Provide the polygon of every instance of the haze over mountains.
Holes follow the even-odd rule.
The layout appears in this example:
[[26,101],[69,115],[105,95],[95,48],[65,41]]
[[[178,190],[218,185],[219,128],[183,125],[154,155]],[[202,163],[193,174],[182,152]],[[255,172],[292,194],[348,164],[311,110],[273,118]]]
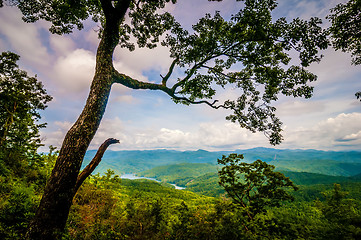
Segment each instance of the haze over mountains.
[[[215,170],[217,163],[217,159],[225,155],[235,152],[244,155],[246,162],[251,162],[255,160],[260,159],[268,163],[276,166],[277,170],[281,171],[304,172],[315,173],[336,176],[352,176],[361,174],[361,152],[357,151],[346,151],[342,152],[330,151],[308,150],[291,150],[287,149],[283,150],[266,148],[254,148],[245,150],[227,151],[211,152],[203,150],[191,151],[160,150],[128,151],[106,151],[102,161],[96,169],[95,173],[103,173],[110,169],[114,170],[116,174],[120,175],[126,173],[137,173],[160,166],[184,163],[197,163],[208,164],[207,168],[211,169],[213,164]],[[89,163],[97,151],[91,150],[86,154],[83,166]]]

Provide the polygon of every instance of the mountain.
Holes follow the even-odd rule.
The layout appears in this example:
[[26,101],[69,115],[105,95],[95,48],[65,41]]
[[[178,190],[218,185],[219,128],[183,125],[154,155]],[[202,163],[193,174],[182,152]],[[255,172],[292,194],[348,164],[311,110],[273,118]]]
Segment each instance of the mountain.
[[325,151],[309,149],[310,150],[290,149],[276,149],[266,148],[258,147],[260,148],[255,148],[243,150],[236,150],[236,152],[244,155],[246,160],[253,161],[259,159],[267,162],[272,161],[276,161],[287,160],[285,161],[294,160],[306,161],[315,160],[331,160],[343,162],[356,163],[361,163],[361,151]]
[[359,173],[357,174],[351,177],[354,179],[360,179],[361,181],[361,173]]
[[[135,173],[153,168],[153,167],[165,165],[184,163],[202,163],[217,164],[217,158],[221,158],[223,154],[228,154],[231,152],[211,152],[202,150],[194,151],[184,151],[162,150],[145,150],[143,151],[106,151],[103,157],[102,161],[96,169],[95,172],[104,173],[108,169],[114,170],[116,174],[131,173]],[[86,153],[84,160],[83,167],[91,161],[96,152],[95,150],[91,150]]]
[[[168,165],[184,163],[206,163],[216,165],[217,159],[222,157],[222,155],[227,155],[233,152],[244,154],[245,162],[251,162],[255,160],[260,159],[276,166],[278,170],[302,172],[309,172],[337,176],[352,176],[361,173],[361,152],[352,151],[346,152],[325,151],[311,150],[299,150],[260,148],[253,148],[244,150],[211,152],[203,150],[191,151],[157,150],[131,151],[106,151],[101,162],[95,172],[104,173],[108,169],[113,169],[116,174],[131,173],[136,173],[154,168],[154,167]],[[97,151],[91,150],[86,153],[83,167],[88,164]]]
[[287,160],[279,161],[270,161],[269,164],[275,165],[278,171],[286,171],[305,172],[316,173],[334,176],[353,176],[360,173],[361,167],[361,163],[347,162],[343,162],[332,160],[315,159],[307,161],[305,160],[285,161]]

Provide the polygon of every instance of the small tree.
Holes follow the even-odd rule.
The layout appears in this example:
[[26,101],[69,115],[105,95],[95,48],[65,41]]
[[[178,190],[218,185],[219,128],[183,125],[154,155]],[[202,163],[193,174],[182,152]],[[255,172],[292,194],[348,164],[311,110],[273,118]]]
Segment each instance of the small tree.
[[254,216],[265,211],[267,207],[277,207],[281,205],[282,201],[286,201],[293,200],[293,197],[284,188],[292,188],[297,191],[297,188],[288,177],[285,177],[282,173],[273,171],[275,167],[260,160],[250,163],[241,162],[244,158],[242,154],[237,154],[233,153],[228,156],[223,155],[222,159],[218,159],[218,163],[225,166],[218,172],[219,176],[219,183],[233,200],[243,208],[247,214],[249,220],[253,220]]

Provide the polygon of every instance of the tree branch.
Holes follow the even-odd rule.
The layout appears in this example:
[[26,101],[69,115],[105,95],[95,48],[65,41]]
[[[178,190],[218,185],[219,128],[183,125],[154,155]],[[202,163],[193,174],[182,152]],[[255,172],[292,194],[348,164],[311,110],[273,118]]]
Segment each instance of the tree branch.
[[140,89],[157,90],[161,90],[170,95],[172,90],[168,88],[162,84],[159,84],[147,82],[143,82],[126,75],[118,72],[117,70],[113,69],[113,75],[112,73],[113,79],[113,83],[118,83],[132,89]]
[[174,59],[170,67],[169,68],[168,72],[165,77],[160,76],[162,77],[162,85],[165,86],[166,86],[166,84],[169,78],[173,72],[175,66],[178,62],[178,59]]
[[202,67],[207,69],[210,70],[218,79],[220,78],[216,75],[218,74],[224,77],[225,78],[233,80],[237,80],[237,78],[227,75],[227,74],[217,70],[213,67],[210,67],[206,65],[202,65]]
[[184,82],[188,81],[199,68],[208,61],[217,57],[221,55],[213,55],[215,56],[211,56],[204,59],[198,63],[195,63],[191,69],[189,71],[186,77],[180,81],[175,84],[172,88],[172,91],[175,92],[177,88],[183,84]]
[[175,92],[175,87],[169,88],[162,84],[151,83],[147,82],[143,82],[132,78],[124,74],[119,73],[118,71],[114,69],[113,72],[113,82],[115,83],[119,83],[123,85],[132,89],[141,89],[156,90],[160,90],[166,93],[175,100],[184,101],[191,104],[206,104],[211,107],[215,109],[223,108],[228,109],[233,108],[230,106],[218,105],[214,105],[219,101],[215,99],[212,103],[208,101],[205,100],[197,101],[190,100],[189,98],[177,96]]
[[113,138],[109,138],[100,146],[96,154],[89,164],[88,164],[78,176],[76,184],[74,190],[74,196],[77,191],[86,178],[91,174],[98,165],[102,159],[104,153],[108,147],[108,146],[112,144],[119,143],[119,140]]

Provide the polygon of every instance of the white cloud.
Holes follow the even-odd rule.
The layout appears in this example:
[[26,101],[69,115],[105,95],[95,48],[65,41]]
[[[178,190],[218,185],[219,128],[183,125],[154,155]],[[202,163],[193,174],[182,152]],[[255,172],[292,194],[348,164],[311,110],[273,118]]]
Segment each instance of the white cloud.
[[225,148],[229,150],[240,148],[259,146],[261,144],[268,145],[268,139],[261,133],[253,133],[245,129],[243,129],[237,124],[229,122],[224,121],[221,123],[220,121],[218,124],[214,123],[204,123],[200,124],[199,129],[197,133],[196,140],[199,144],[199,147],[203,145],[210,149],[223,149]]
[[110,138],[114,138],[119,140],[121,145],[127,144],[127,139],[128,137],[124,132],[123,122],[118,118],[113,118],[115,119],[103,119],[95,136],[91,143],[90,148],[91,149],[97,149],[106,139]]
[[352,79],[353,76],[360,73],[361,69],[357,67],[351,65],[351,58],[350,54],[337,51],[331,48],[330,48],[324,52],[325,57],[321,61],[320,63],[315,63],[310,66],[310,71],[314,73],[318,76],[318,80],[316,82],[316,86],[320,84],[328,84],[341,81],[340,80],[344,82]]
[[111,102],[121,102],[131,104],[135,104],[140,102],[139,99],[135,98],[131,95],[119,95],[121,96],[117,96],[112,99],[111,98]]
[[78,92],[89,89],[95,70],[95,57],[93,53],[89,51],[82,49],[77,49],[64,57],[60,57],[57,61],[54,66],[53,80],[55,80],[58,85],[62,87],[62,92]]
[[98,37],[98,32],[93,29],[89,30],[85,35],[85,39],[92,45],[94,46],[92,47],[97,47],[99,43],[100,39]]
[[1,40],[0,38],[0,49],[1,51],[5,51],[9,50],[9,48],[8,50],[5,43],[2,38]]
[[160,46],[155,49],[139,48],[132,52],[128,51],[127,49],[117,48],[114,53],[115,61],[114,65],[117,70],[132,77],[142,81],[160,82],[161,78],[159,76],[155,79],[148,79],[144,75],[144,71],[155,70],[161,72],[159,73],[165,75],[170,65],[171,61],[169,57],[169,53],[167,48]]
[[180,130],[174,130],[163,128],[161,130],[160,128],[160,133],[157,137],[157,143],[163,145],[163,144],[166,145],[177,146],[182,145],[190,141],[186,140],[192,135],[188,132],[184,132]]
[[349,141],[360,140],[361,138],[361,131],[358,131],[360,132],[350,134],[345,136],[341,139],[338,141]]
[[290,20],[294,18],[299,17],[303,19],[309,19],[310,17],[314,17],[316,16],[322,18],[329,14],[329,10],[334,7],[339,3],[342,2],[346,2],[346,0],[296,0],[292,1],[288,0],[280,0],[279,3],[279,7],[281,8],[285,8],[289,9],[287,16]]
[[216,11],[220,11],[223,16],[224,13],[226,19],[230,17],[231,15],[236,13],[240,9],[244,2],[238,1],[237,2],[228,0],[226,1],[222,1],[221,3],[216,1],[197,1],[197,4],[193,1],[180,1],[175,5],[171,8],[171,13],[175,15],[177,21],[180,21],[186,28],[190,29],[193,24],[201,18],[204,17],[205,13],[209,13],[212,15],[214,15]]
[[306,115],[312,113],[318,113],[325,110],[326,106],[325,107],[325,102],[321,101],[309,101],[289,100],[278,105],[277,108],[277,115],[282,116],[286,116],[288,115],[300,117],[298,116],[302,115]]
[[51,34],[49,39],[52,50],[59,56],[64,56],[70,54],[74,51],[76,47],[74,42],[71,38],[67,36],[63,36],[55,35]]
[[[127,142],[127,136],[123,132],[123,125],[122,121],[118,118],[112,119],[103,119],[99,128],[91,143],[89,149],[97,149],[106,139],[111,138],[115,138],[120,140],[121,144]],[[63,122],[59,121],[55,121],[45,129],[41,130],[41,134],[43,142],[46,146],[52,145],[60,148],[66,134],[73,124],[73,123],[66,121]],[[43,150],[46,151],[45,147]]]
[[320,10],[318,7],[318,3],[315,1],[299,1],[297,5],[296,5],[294,9],[297,9],[290,12],[289,15],[295,17],[299,17],[303,19],[307,19],[311,17],[312,16],[319,16]]
[[361,127],[360,123],[361,119],[361,113],[355,113],[344,114],[344,113],[340,114],[333,118],[329,118],[316,124],[312,127],[307,128],[301,127],[294,129],[286,129],[285,134],[285,142],[280,146],[288,148],[306,148],[328,150],[354,149],[358,149],[361,143]]
[[[147,127],[143,128],[139,127],[134,127],[131,123],[122,121],[118,118],[111,119],[103,119],[99,129],[93,140],[89,149],[97,149],[107,138],[115,138],[120,140],[120,144],[112,145],[113,150],[147,149],[162,148],[184,150],[194,150],[198,149],[213,150],[228,150],[243,149],[262,146],[271,147],[266,137],[261,133],[252,133],[249,131],[241,128],[236,124],[228,122],[205,122],[201,123],[193,130],[186,127],[175,129],[166,128],[162,127],[157,129]],[[361,144],[361,127],[359,123],[361,120],[361,113],[352,113],[348,114],[340,114],[337,116],[320,122],[311,127],[285,128],[284,133],[285,140],[278,148],[297,148],[327,150],[353,150],[358,148]],[[72,124],[69,122],[55,122],[56,128],[51,132],[46,132],[41,135],[45,137],[45,145],[51,145],[60,146],[65,134]]]
[[124,127],[125,124],[118,118],[112,119],[104,119],[92,143],[90,148],[95,149],[106,139],[112,137],[120,140],[120,144],[112,146],[115,150],[128,149],[147,149],[162,148],[183,150],[196,149],[203,149],[212,150],[227,149],[232,150],[238,148],[253,147],[268,143],[266,137],[260,133],[254,134],[244,129],[242,129],[236,124],[225,122],[227,123],[202,123],[196,127],[196,130],[176,129],[171,129],[162,127],[158,129],[148,128],[140,129],[130,125],[128,128]]
[[0,20],[1,23],[0,34],[3,35],[7,43],[11,49],[2,49],[2,51],[10,50],[14,51],[18,54],[25,60],[33,65],[42,66],[48,66],[50,57],[39,33],[41,25],[25,23],[21,20],[22,14],[17,8],[13,7],[6,7],[6,9],[1,9]]

